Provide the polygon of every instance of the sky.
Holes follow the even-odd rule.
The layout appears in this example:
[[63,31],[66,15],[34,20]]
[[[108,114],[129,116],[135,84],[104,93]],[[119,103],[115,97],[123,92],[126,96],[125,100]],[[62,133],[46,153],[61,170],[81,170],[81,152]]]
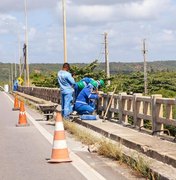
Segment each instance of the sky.
[[[176,25],[175,21],[176,13],[176,0],[65,0],[66,4],[67,50],[67,61],[70,63],[90,63],[96,59],[100,62],[104,62],[105,57],[104,48],[104,34],[107,33],[108,58],[110,62],[143,62],[142,45],[145,38],[147,52],[146,57],[146,61],[171,60],[176,60]],[[19,63],[19,57],[23,55],[22,49],[25,42],[25,31],[26,33],[25,17],[27,17],[28,63],[64,63],[63,36],[63,19],[62,0],[26,0],[27,4],[27,16],[25,16],[25,0],[1,0],[0,7],[0,62]]]

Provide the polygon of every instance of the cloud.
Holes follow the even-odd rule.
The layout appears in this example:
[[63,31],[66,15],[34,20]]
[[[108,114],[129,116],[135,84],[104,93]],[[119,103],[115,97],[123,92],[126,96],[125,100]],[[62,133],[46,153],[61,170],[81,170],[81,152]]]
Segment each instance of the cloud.
[[133,2],[139,2],[142,0],[70,0],[69,3],[72,3],[76,5],[108,5],[121,4]]
[[[0,7],[0,11],[4,13],[11,12],[23,12],[24,14],[25,4],[25,0],[1,0]],[[56,6],[57,2],[57,0],[26,0],[27,8],[30,12],[32,10],[43,9],[50,9]]]
[[154,0],[156,1],[150,0],[144,0],[146,1],[137,2],[133,2],[128,4],[124,4],[124,6],[120,6],[123,8],[119,9],[122,14],[123,11],[124,16],[125,16],[131,19],[152,19],[156,18],[169,7],[169,4],[170,0]]
[[[146,38],[148,45],[150,59],[160,58],[161,51],[167,54],[166,50],[173,53],[168,53],[168,57],[175,57],[174,53],[164,46],[167,44],[169,48],[175,49],[176,31],[175,33],[176,25],[174,19],[176,15],[176,3],[172,0],[66,0],[67,26],[67,37],[68,59],[72,62],[76,62],[81,59],[88,62],[101,56],[100,60],[104,58],[103,54],[104,40],[103,33],[108,32],[109,59],[112,61],[125,60],[142,60],[141,49],[142,39]],[[46,61],[49,59],[63,59],[63,47],[62,0],[27,0],[28,16],[28,25],[30,62]],[[25,19],[24,18],[24,0],[2,0],[0,7],[1,12],[0,17],[0,34],[4,36],[0,38],[2,42],[7,38],[16,39],[14,30],[19,31],[21,35],[21,41],[24,42]],[[4,47],[1,47],[5,52],[9,52]]]
[[83,25],[88,24],[86,25],[98,26],[103,23],[103,24],[107,24],[112,22],[115,23],[127,21],[144,21],[142,20],[153,21],[161,16],[163,12],[164,12],[171,7],[170,4],[170,0],[146,0],[142,1],[111,1],[113,2],[105,1],[101,1],[101,3],[98,2],[100,1],[89,1],[83,5],[84,1],[78,1],[82,3],[78,3],[74,2],[68,3],[67,9],[67,13],[68,25],[74,26],[82,24]]
[[95,25],[97,23],[107,22],[109,18],[110,19],[111,19],[113,15],[113,8],[110,6],[98,6],[98,5],[91,7],[93,6],[85,6],[83,5],[78,7],[76,6],[69,6],[68,9],[68,21],[71,25],[80,24],[84,24],[91,25],[91,24]]
[[0,34],[4,33],[3,34],[12,33],[14,32],[14,28],[15,30],[16,28],[18,25],[18,23],[16,17],[13,16],[8,14],[0,14]]

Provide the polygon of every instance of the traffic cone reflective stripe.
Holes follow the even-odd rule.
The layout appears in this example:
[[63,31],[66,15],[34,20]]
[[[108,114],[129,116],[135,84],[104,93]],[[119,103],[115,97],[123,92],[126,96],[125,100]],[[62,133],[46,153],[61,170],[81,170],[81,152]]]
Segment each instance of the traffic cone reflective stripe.
[[19,117],[19,124],[26,124],[27,123],[26,116],[25,112],[21,112],[20,110]]
[[20,103],[20,112],[25,112],[24,102],[22,100]]
[[14,104],[14,108],[11,110],[19,110],[20,109],[19,104],[18,97],[19,96],[15,95]]
[[19,120],[17,126],[16,124],[17,127],[24,126],[29,126],[28,122],[27,124],[27,119],[25,110],[24,106],[24,102],[21,101],[20,104]]
[[69,154],[66,141],[65,136],[64,126],[62,121],[62,117],[60,113],[57,113],[55,127],[54,137],[53,144],[51,159],[47,162],[53,163],[56,162],[60,163],[58,162],[71,162],[70,157],[69,159]]

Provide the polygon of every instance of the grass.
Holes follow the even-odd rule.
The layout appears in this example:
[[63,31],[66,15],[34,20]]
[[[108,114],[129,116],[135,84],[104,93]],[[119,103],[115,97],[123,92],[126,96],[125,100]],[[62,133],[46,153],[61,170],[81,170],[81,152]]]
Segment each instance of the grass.
[[105,138],[100,138],[95,135],[94,135],[87,130],[87,131],[84,129],[80,127],[73,122],[64,121],[64,126],[67,131],[74,135],[75,138],[80,141],[84,144],[94,147],[94,151],[92,152],[97,152],[98,154],[111,159],[124,163],[137,172],[137,174],[144,177],[148,179],[154,180],[158,178],[152,173],[149,167],[149,163],[145,160],[139,154],[135,154],[130,157],[124,154],[121,148],[119,143],[119,145],[115,144],[110,140],[108,140]]
[[70,122],[66,121],[64,121],[64,126],[67,131],[74,135],[76,139],[82,142],[83,144],[90,145],[96,144],[99,140],[98,138],[89,133],[89,132],[77,127],[75,123]]

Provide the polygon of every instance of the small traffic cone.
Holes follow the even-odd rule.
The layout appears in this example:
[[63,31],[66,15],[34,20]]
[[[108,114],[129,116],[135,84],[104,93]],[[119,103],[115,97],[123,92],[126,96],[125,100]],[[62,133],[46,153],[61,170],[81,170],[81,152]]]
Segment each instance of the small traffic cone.
[[70,160],[69,155],[66,141],[65,136],[64,126],[63,123],[61,113],[57,113],[56,117],[55,128],[53,143],[53,146],[51,158],[51,159],[47,161],[50,163],[56,163],[67,162],[71,162],[71,158]]
[[19,110],[20,109],[19,104],[18,97],[19,96],[15,95],[14,104],[14,108],[11,110]]
[[20,107],[19,118],[18,124],[15,125],[18,127],[30,126],[29,125],[27,122],[27,119],[25,110],[24,106],[24,102],[21,101],[20,103]]

